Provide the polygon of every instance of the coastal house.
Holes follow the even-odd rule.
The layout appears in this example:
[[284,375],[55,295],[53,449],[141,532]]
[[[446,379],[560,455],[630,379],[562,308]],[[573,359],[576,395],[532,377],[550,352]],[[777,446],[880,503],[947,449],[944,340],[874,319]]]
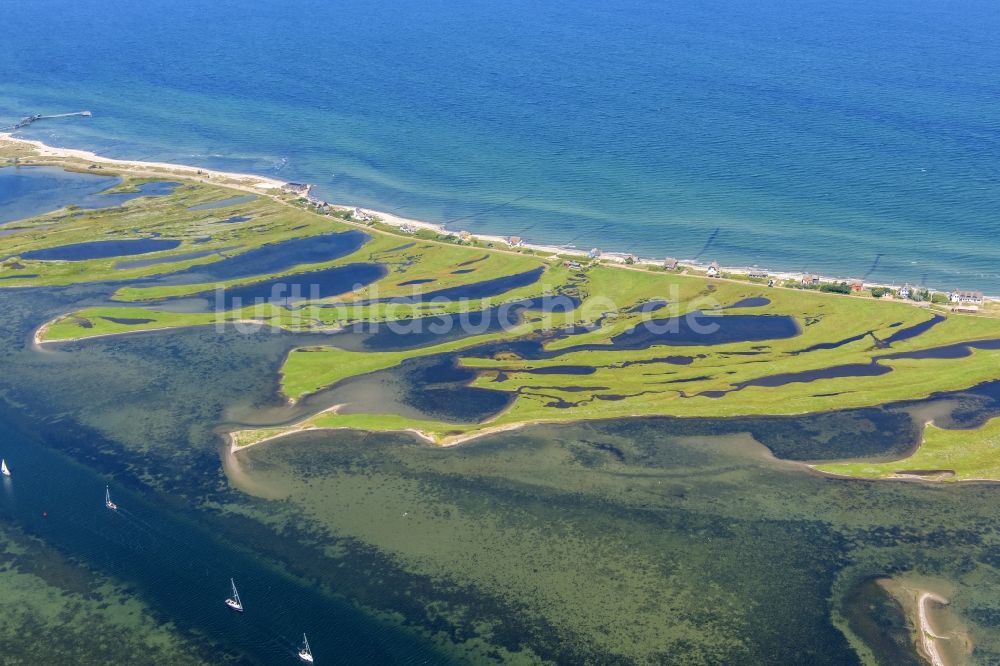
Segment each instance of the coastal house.
[[405,234],[411,235],[416,233],[416,228],[409,224],[403,224],[399,227],[399,231]]
[[463,242],[467,242],[471,240],[472,236],[470,232],[466,230],[459,231],[458,238]]
[[959,304],[961,305],[956,305],[951,308],[951,311],[955,313],[974,314],[979,313],[979,306],[970,304]]
[[304,196],[308,195],[311,189],[311,185],[303,183],[289,182],[282,185],[282,190],[288,193]]
[[677,259],[672,258],[668,258],[663,261],[663,266],[665,270],[675,270],[679,267],[679,263]]
[[573,269],[577,269],[581,268],[581,264],[579,262],[571,260],[567,260],[563,262],[563,266],[567,268]]
[[592,248],[588,253],[588,258],[593,260],[599,258],[601,255],[601,251],[597,248]]
[[902,299],[910,299],[913,293],[913,288],[908,284],[903,284],[905,285],[898,290],[898,297]]
[[714,260],[708,267],[707,272],[708,277],[718,277],[720,274],[720,268],[719,264]]
[[804,274],[800,281],[802,285],[810,286],[819,285],[820,281],[819,277],[813,274]]
[[372,216],[359,208],[355,207],[351,214],[352,218],[360,221],[367,222],[372,221]]
[[747,273],[748,277],[752,279],[767,279],[770,275],[765,271],[758,268],[748,268]]
[[525,244],[522,238],[518,236],[509,236],[506,240],[508,246],[514,248],[522,247]]
[[851,280],[849,283],[850,288],[853,293],[859,293],[863,290],[864,286],[863,281],[859,280]]
[[956,290],[950,293],[950,301],[954,303],[982,305],[984,301],[983,293],[978,291],[966,291]]

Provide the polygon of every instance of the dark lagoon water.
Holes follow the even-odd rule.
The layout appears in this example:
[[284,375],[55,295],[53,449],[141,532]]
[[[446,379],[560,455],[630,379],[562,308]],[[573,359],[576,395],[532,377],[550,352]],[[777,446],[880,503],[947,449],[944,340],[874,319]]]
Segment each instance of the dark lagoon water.
[[132,199],[144,196],[159,196],[168,194],[176,188],[178,183],[155,181],[140,184],[134,192],[102,193],[106,190],[120,184],[122,179],[115,177],[65,171],[55,167],[0,167],[0,225],[14,221],[24,219],[73,205],[83,208],[102,208],[119,206]]
[[289,306],[304,300],[316,300],[343,294],[370,284],[384,277],[388,270],[381,264],[360,263],[307,272],[266,280],[243,286],[231,287],[192,296],[208,296],[213,298],[213,306],[221,311],[263,303],[283,307]]
[[[539,280],[544,272],[544,266],[528,271],[477,282],[414,294],[408,296],[385,299],[391,302],[404,303],[416,303],[436,300],[442,302],[466,299],[467,300],[481,299],[500,295],[517,288],[533,284]],[[414,281],[408,284],[419,284]]]
[[[162,628],[169,623],[196,644],[206,663],[295,663],[294,649],[303,630],[308,633],[318,656],[367,663],[435,663],[450,660],[427,642],[357,609],[330,587],[316,587],[317,580],[300,567],[261,557],[251,546],[267,529],[246,541],[223,536],[229,530],[241,531],[241,520],[234,516],[210,526],[200,516],[208,489],[229,494],[219,483],[218,441],[203,416],[220,410],[222,403],[261,391],[256,400],[272,391],[273,376],[265,378],[295,339],[290,336],[223,336],[214,340],[230,352],[220,368],[250,351],[245,369],[225,379],[218,375],[197,399],[192,393],[161,412],[141,398],[127,406],[120,402],[127,394],[143,393],[155,403],[194,378],[174,373],[190,362],[203,362],[201,342],[188,346],[200,333],[172,338],[170,353],[149,355],[154,365],[169,359],[162,375],[135,355],[132,370],[111,360],[125,347],[89,348],[82,358],[64,350],[40,354],[24,350],[24,337],[54,305],[89,298],[84,290],[69,289],[54,298],[38,292],[0,293],[8,318],[0,331],[7,368],[22,379],[39,373],[40,382],[21,383],[32,409],[0,404],[3,453],[14,473],[0,492],[0,514],[27,533],[81,564],[126,586],[128,597],[144,599]],[[70,639],[52,653],[57,663],[90,663],[96,653],[94,635]],[[24,644],[24,658],[35,661],[47,652],[37,644],[53,630],[41,618],[27,618],[17,644]],[[112,364],[102,379],[115,385],[98,400],[87,400],[85,382],[100,357]],[[230,575],[238,580],[247,611],[243,616],[232,614],[223,604]],[[167,485],[138,480],[147,453],[165,464],[157,474]],[[114,514],[103,508],[103,486],[109,481],[120,510]],[[58,403],[75,414],[73,428],[52,409]],[[287,539],[273,532],[269,540],[280,549],[295,550]],[[4,639],[6,657],[17,658],[21,648]],[[158,376],[127,378],[142,367]],[[0,635],[21,626],[0,621]],[[159,444],[188,442],[171,453]],[[56,591],[67,581],[51,576]],[[2,381],[5,389],[17,382],[10,376]],[[181,431],[194,426],[196,431],[185,436]],[[123,446],[123,437],[139,447]],[[140,645],[143,636],[131,636]]]
[[138,268],[169,263],[173,263],[202,258],[218,254],[221,259],[221,253],[235,249],[235,247],[229,247],[210,250],[198,251],[153,258],[122,261],[115,264],[115,269],[122,270]]
[[[99,285],[56,290],[0,290],[5,317],[0,324],[3,453],[16,474],[0,493],[3,523],[41,541],[17,542],[27,555],[0,574],[4,582],[52,550],[68,560],[43,580],[68,601],[85,582],[104,576],[127,598],[147,605],[153,628],[126,631],[119,650],[139,649],[148,631],[168,631],[205,663],[287,663],[300,631],[307,631],[318,654],[345,663],[484,663],[529,654],[564,663],[610,663],[666,654],[689,663],[858,663],[829,614],[890,626],[894,616],[853,603],[853,589],[873,576],[914,571],[955,584],[954,606],[974,629],[981,658],[1000,656],[1000,581],[992,580],[1000,494],[994,485],[929,488],[920,484],[866,483],[822,478],[767,455],[796,460],[900,456],[920,438],[914,415],[933,410],[944,427],[973,427],[1000,412],[998,384],[914,403],[799,417],[726,419],[652,419],[531,428],[448,451],[422,446],[403,436],[318,432],[221,458],[215,424],[290,415],[275,392],[275,372],[290,347],[333,341],[336,336],[222,332],[206,329],[102,339],[31,350],[32,328],[65,308],[104,300],[109,289]],[[343,397],[464,420],[485,410],[494,392],[462,392],[469,373],[441,359],[408,365],[396,373],[355,383]],[[96,650],[91,636],[115,629],[111,619],[62,623],[60,653],[81,664]],[[40,614],[0,625],[36,656],[53,626]],[[238,579],[248,611],[240,618],[222,606],[229,575]],[[124,600],[104,589],[94,594],[117,617],[127,616]],[[105,482],[122,509],[112,515],[101,504]],[[688,631],[710,622],[715,632]],[[163,663],[188,663],[167,654]]]
[[91,199],[96,193],[116,185],[121,181],[116,177],[91,175],[69,172],[53,167],[0,168],[0,224],[31,217]]
[[354,252],[370,239],[365,233],[352,231],[297,238],[266,245],[207,264],[199,265],[158,278],[158,282],[165,284],[182,284],[202,282],[232,280],[287,271],[297,266],[330,261]]
[[138,239],[94,241],[65,245],[26,252],[19,255],[25,259],[75,261],[144,254],[175,249],[180,246],[181,241],[165,239],[149,238],[147,239]]

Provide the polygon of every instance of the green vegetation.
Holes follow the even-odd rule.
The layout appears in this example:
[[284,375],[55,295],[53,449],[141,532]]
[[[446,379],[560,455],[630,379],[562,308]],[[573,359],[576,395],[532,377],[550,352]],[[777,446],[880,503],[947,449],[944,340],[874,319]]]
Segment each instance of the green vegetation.
[[1000,480],[1000,418],[990,421],[978,430],[947,430],[928,423],[923,442],[911,456],[902,460],[882,463],[862,462],[830,463],[813,466],[820,471],[858,478],[881,479],[919,479],[949,482],[977,480]]
[[[183,184],[171,195],[135,199],[118,208],[88,211],[64,209],[19,223],[30,230],[0,239],[0,255],[12,257],[2,275],[39,275],[5,281],[4,286],[55,285],[112,280],[128,281],[163,274],[285,240],[363,227],[371,239],[350,255],[274,273],[213,284],[126,284],[113,295],[122,305],[91,307],[59,317],[37,331],[39,342],[50,342],[191,326],[266,326],[301,332],[331,332],[358,323],[433,321],[448,315],[484,311],[501,305],[552,294],[572,295],[581,301],[572,312],[524,310],[516,325],[476,332],[402,351],[350,351],[329,345],[292,350],[281,369],[281,391],[294,400],[360,376],[393,368],[410,359],[447,354],[477,374],[471,385],[516,396],[511,407],[483,423],[445,423],[432,419],[401,419],[376,403],[348,414],[325,412],[289,427],[354,427],[363,422],[377,429],[413,428],[440,442],[454,441],[478,433],[528,423],[647,415],[712,416],[803,413],[878,404],[964,388],[1000,376],[995,369],[1000,352],[981,350],[961,359],[881,359],[882,373],[842,372],[826,377],[814,374],[843,365],[862,369],[887,352],[875,343],[929,319],[930,312],[902,302],[884,302],[851,293],[847,283],[808,289],[769,288],[747,281],[706,279],[632,265],[580,264],[523,250],[494,249],[423,230],[407,236],[377,221],[358,226],[345,210],[319,209],[295,196],[268,190],[251,201],[213,209],[191,210],[197,205],[241,194],[228,187],[167,173],[162,174]],[[183,312],[160,306],[158,301],[330,267],[375,262],[388,268],[386,277],[362,288],[307,304],[250,306],[225,312]],[[747,342],[683,345],[657,344],[633,351],[614,347],[612,339],[651,318],[682,317],[702,312],[725,317],[744,315],[792,317],[802,331],[799,335]],[[176,250],[151,255],[156,258],[214,249],[219,255],[126,269],[115,268],[121,258],[72,262],[16,260],[29,250],[96,239],[148,238],[154,235],[183,242]],[[1000,338],[1000,319],[953,315],[924,333],[892,344],[891,352],[908,352],[971,340]],[[384,299],[493,280],[543,267],[539,281],[469,303],[455,297],[444,302],[388,303]],[[483,353],[483,344],[526,338],[538,340],[549,358],[533,360],[507,352]],[[752,385],[771,376],[814,373],[774,385]],[[121,188],[131,188],[148,179],[127,174]],[[560,371],[559,366],[591,367],[593,372]],[[653,315],[640,307],[655,301],[662,305]],[[249,432],[239,442],[255,441],[259,435]],[[249,219],[227,224],[235,214]],[[729,307],[753,298],[736,310]]]

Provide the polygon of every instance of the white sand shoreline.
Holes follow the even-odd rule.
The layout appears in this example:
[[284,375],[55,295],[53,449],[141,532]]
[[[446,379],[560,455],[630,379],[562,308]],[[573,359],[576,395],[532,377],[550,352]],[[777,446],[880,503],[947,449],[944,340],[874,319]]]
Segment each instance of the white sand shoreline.
[[[127,170],[141,175],[164,176],[164,172],[174,172],[195,180],[223,185],[258,194],[266,194],[271,190],[280,191],[291,183],[279,179],[251,174],[221,171],[174,163],[108,158],[86,150],[54,147],[37,140],[18,138],[9,133],[0,132],[0,140],[31,147],[37,151],[37,158],[74,159]],[[430,230],[442,234],[456,233],[441,224],[407,218],[382,211],[336,202],[329,202],[332,206],[350,209],[356,208],[390,226],[398,228],[407,227]],[[521,247],[535,252],[583,257],[588,257],[588,251],[549,244],[524,242]],[[803,273],[754,267],[753,270],[760,270],[776,281],[799,280]],[[630,254],[612,251],[601,252],[600,260],[625,266]],[[478,241],[503,246],[507,244],[507,236],[471,233],[470,237]],[[708,264],[690,259],[679,259],[678,267],[703,272],[708,268]],[[719,272],[746,276],[750,271],[749,267],[719,266]],[[662,265],[664,259],[635,258],[633,265],[642,267]],[[822,283],[839,283],[859,278],[825,276],[817,274],[817,279]],[[897,283],[863,281],[866,287],[897,288]],[[1000,301],[1000,296],[986,295],[985,300]],[[326,203],[307,195],[310,201],[317,204]],[[948,293],[942,289],[931,289],[932,292]]]
[[937,639],[946,638],[935,633],[929,617],[928,605],[932,602],[944,605],[948,604],[948,600],[930,591],[922,591],[917,600],[918,622],[922,650],[933,666],[947,666],[937,645]]

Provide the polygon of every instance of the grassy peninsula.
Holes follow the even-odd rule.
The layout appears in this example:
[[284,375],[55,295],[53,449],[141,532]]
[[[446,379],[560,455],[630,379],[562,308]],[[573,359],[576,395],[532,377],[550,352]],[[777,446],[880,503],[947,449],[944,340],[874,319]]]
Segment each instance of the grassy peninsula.
[[967,481],[1000,480],[1000,419],[993,419],[977,430],[949,430],[930,424],[926,426],[924,440],[912,455],[902,460],[878,463],[870,462],[849,462],[814,465],[815,469],[826,473],[857,478],[880,479],[930,480],[948,482]]

